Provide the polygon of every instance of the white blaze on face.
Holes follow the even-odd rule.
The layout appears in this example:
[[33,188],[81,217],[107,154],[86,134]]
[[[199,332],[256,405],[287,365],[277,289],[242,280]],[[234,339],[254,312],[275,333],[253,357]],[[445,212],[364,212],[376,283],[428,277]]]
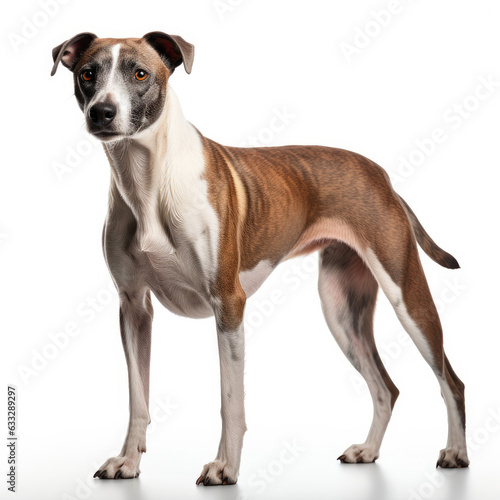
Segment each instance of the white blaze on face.
[[125,133],[129,131],[130,125],[130,114],[131,108],[130,97],[122,75],[119,69],[119,59],[121,46],[120,43],[110,46],[111,60],[111,67],[106,77],[106,81],[102,83],[102,87],[91,100],[86,108],[90,109],[95,104],[102,102],[108,102],[116,106],[117,113],[113,123],[115,129],[119,132]]

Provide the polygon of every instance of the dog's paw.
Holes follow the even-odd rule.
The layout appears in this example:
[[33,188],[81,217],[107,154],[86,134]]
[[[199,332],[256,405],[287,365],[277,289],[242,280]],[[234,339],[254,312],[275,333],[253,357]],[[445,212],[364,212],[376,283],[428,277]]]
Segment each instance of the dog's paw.
[[368,445],[364,444],[357,444],[349,447],[338,459],[343,463],[373,463],[378,457],[378,450],[376,450],[372,447]]
[[440,451],[440,455],[436,464],[436,467],[447,468],[463,468],[468,467],[470,462],[468,458],[466,449],[449,447],[444,449]]
[[219,460],[215,460],[205,465],[200,476],[196,482],[197,485],[202,484],[206,486],[219,485],[229,485],[237,483],[237,477],[238,473],[235,471],[223,461]]
[[136,478],[140,475],[139,464],[140,459],[136,459],[126,456],[124,457],[114,457],[107,460],[95,473],[93,477],[101,479],[125,479]]

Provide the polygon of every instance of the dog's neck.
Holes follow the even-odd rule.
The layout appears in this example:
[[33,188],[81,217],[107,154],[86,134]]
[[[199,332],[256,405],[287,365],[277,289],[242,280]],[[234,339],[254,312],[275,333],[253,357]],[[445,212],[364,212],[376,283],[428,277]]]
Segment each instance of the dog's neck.
[[113,192],[117,191],[131,210],[138,223],[138,230],[142,247],[146,250],[154,243],[155,237],[166,224],[173,230],[181,225],[185,214],[192,209],[204,187],[201,182],[204,169],[203,149],[200,134],[185,118],[177,98],[172,88],[168,85],[163,112],[155,124],[133,137],[109,143],[104,143],[104,147],[110,163],[112,172],[110,203],[113,203]]

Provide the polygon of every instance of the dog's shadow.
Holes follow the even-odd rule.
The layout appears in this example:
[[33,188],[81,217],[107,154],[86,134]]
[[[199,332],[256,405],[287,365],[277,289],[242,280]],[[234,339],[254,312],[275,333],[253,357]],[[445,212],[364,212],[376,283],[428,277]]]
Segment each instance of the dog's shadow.
[[99,492],[96,496],[96,498],[101,498],[101,495],[110,500],[115,498],[119,498],[122,500],[154,500],[144,489],[141,484],[141,478],[136,479],[129,479],[109,480],[95,479]]
[[200,499],[203,498],[203,500],[238,500],[245,499],[252,500],[258,495],[252,496],[246,496],[243,491],[238,484],[227,486],[210,486],[204,487],[197,492]]
[[392,490],[389,477],[382,467],[378,464],[375,463],[371,464],[345,464],[339,465],[343,474],[343,479],[346,484],[354,485],[353,497],[346,495],[346,498],[363,498],[363,500],[378,500],[391,498],[390,495]]
[[[469,499],[469,470],[447,469],[431,469],[428,474],[423,476],[421,474],[413,475],[411,472],[393,475],[378,464],[371,464],[355,465],[347,464],[342,466],[344,486],[351,485],[351,496],[345,495],[346,499],[363,498],[363,500],[383,500],[406,498],[438,498],[442,500],[464,500]],[[418,478],[418,482],[411,481]]]
[[[468,500],[469,484],[469,470],[449,469],[435,469],[436,473],[434,474],[434,470],[427,476],[424,482],[412,485],[412,484],[404,486],[405,496],[412,498],[439,498],[443,500]],[[368,467],[359,467],[355,473],[362,472],[362,479],[360,475],[355,479],[365,482],[363,489],[365,493],[364,500],[374,500],[400,498],[401,488],[406,480],[400,476],[401,483],[397,484],[393,482],[399,480],[385,471],[377,464],[367,464]],[[435,474],[439,474],[440,478],[436,479]],[[429,477],[435,477],[431,481]]]
[[[100,492],[95,498],[106,498],[109,500],[116,498],[123,500],[158,500],[158,498],[184,498],[175,492],[169,492],[167,487],[162,491],[161,496],[145,484],[140,479],[101,480],[97,480]],[[205,500],[240,500],[245,497],[238,484],[225,487],[217,486],[193,486],[193,490],[189,498],[202,498]]]
[[442,487],[443,491],[443,498],[447,500],[465,500],[471,498],[469,495],[469,478],[470,472],[468,468],[464,469],[441,469],[445,481]]

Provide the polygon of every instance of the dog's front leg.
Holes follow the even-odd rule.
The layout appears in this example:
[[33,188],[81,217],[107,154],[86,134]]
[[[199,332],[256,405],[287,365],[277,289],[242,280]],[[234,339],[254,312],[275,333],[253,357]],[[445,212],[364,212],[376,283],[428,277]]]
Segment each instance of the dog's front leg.
[[130,419],[127,435],[119,456],[108,459],[93,476],[103,479],[134,478],[140,474],[139,466],[142,454],[146,451],[146,428],[150,421],[148,408],[149,394],[149,381],[151,334],[153,311],[149,290],[134,294],[130,293],[122,293],[120,303],[120,330],[128,367]]
[[243,438],[246,429],[244,403],[244,343],[243,314],[246,298],[242,289],[238,285],[238,290],[224,297],[216,308],[217,336],[220,362],[222,434],[217,455],[215,460],[205,465],[196,483],[207,485],[235,484],[238,476]]

